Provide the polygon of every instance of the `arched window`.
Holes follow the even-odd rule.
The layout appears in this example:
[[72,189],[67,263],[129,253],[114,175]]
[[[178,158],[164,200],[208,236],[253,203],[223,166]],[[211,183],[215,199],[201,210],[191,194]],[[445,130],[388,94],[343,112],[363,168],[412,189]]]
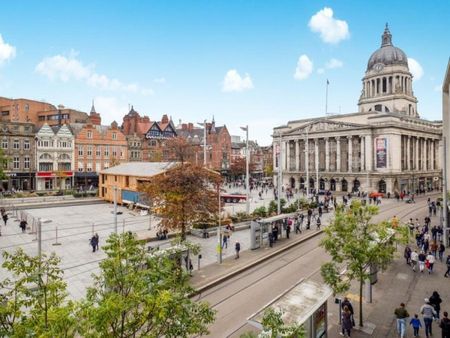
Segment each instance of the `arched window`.
[[42,154],[39,158],[40,160],[51,161],[53,160],[52,156],[49,154],[47,153]]
[[378,189],[380,193],[386,193],[386,182],[384,180],[380,180],[378,185],[379,187],[379,189]]

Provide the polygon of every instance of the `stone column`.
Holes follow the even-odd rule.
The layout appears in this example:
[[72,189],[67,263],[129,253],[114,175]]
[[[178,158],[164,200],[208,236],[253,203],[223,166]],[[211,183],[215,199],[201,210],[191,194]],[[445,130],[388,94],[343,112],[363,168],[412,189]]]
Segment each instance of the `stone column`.
[[422,153],[421,155],[422,161],[421,170],[424,171],[426,170],[426,165],[425,158],[426,160],[425,144],[425,140],[423,137],[421,140],[421,149]]
[[319,165],[319,146],[318,141],[320,141],[316,138],[315,140],[314,138],[314,155],[315,163],[314,170],[317,171],[318,171]]
[[340,136],[336,137],[336,172],[340,172],[341,170],[341,155],[340,140]]
[[327,136],[325,139],[325,171],[328,172],[329,172],[330,157],[329,144],[329,139]]
[[431,170],[435,170],[434,162],[435,152],[435,142],[432,138],[430,145],[431,145],[430,160],[430,168]]
[[290,141],[287,141],[286,144],[286,163],[287,171],[290,171]]
[[299,144],[300,140],[295,140],[295,167],[297,172],[301,171],[300,170],[300,161]]
[[[309,139],[306,139],[305,143],[304,141],[305,147],[304,146],[305,169],[305,175],[307,170],[308,172],[309,170]],[[305,189],[306,187],[306,177],[305,179]],[[308,183],[309,185],[309,182]]]
[[366,136],[365,137],[365,145],[366,155],[365,153],[366,167],[365,165],[366,170],[370,172],[371,171],[373,170],[373,144],[372,135],[368,135]]
[[407,170],[411,170],[411,153],[410,149],[411,143],[411,137],[409,134],[407,137],[407,152],[406,150],[407,158],[406,156],[407,161],[406,168]]
[[415,155],[414,159],[415,163],[415,169],[416,171],[420,169],[419,166],[419,141],[418,137],[416,137],[414,138],[415,148]]
[[352,162],[353,158],[352,158],[353,153],[352,140],[352,136],[350,135],[351,136],[347,136],[348,142],[348,172],[352,172]]
[[366,154],[365,143],[365,137],[361,137],[360,149],[361,153],[361,171],[365,171],[366,166],[366,162],[365,158]]

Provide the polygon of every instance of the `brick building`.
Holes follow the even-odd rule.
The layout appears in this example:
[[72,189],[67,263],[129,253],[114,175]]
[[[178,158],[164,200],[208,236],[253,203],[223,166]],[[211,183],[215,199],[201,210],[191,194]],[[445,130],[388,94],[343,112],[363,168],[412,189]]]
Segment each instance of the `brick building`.
[[123,119],[121,130],[126,136],[128,147],[128,160],[132,161],[161,162],[170,160],[172,156],[166,148],[166,141],[169,139],[177,136],[177,132],[172,120],[167,115],[163,115],[160,121],[151,121],[148,116],[141,117],[137,111],[132,107],[130,111]]
[[0,123],[0,145],[4,155],[8,160],[4,163],[0,165],[4,165],[6,179],[0,183],[0,190],[31,190],[35,189],[35,172],[36,168],[35,155],[35,132],[33,123],[10,122],[1,120]]
[[[214,117],[211,123],[206,123],[206,167],[220,172],[223,174],[227,174],[230,168],[231,160],[231,137],[226,126],[215,126]],[[193,123],[181,123],[177,129],[177,134],[191,142],[199,145],[196,151],[195,158],[197,164],[204,164],[204,139],[205,129],[194,127]]]
[[75,187],[85,186],[86,190],[89,186],[98,186],[98,173],[102,170],[126,161],[128,156],[127,140],[115,121],[108,126],[101,125],[101,117],[96,111],[93,104],[89,116],[89,122],[85,123],[74,123],[70,124],[75,136],[74,168],[75,174]]
[[19,122],[27,123],[28,122],[38,125],[38,113],[41,112],[51,111],[55,111],[58,109],[53,105],[45,102],[20,98],[14,99],[10,98],[0,97],[0,105],[1,119],[2,121]]

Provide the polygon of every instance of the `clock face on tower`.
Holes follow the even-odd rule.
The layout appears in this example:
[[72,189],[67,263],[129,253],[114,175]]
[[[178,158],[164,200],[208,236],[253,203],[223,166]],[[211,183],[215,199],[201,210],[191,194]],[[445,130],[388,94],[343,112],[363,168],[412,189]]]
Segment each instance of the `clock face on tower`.
[[374,65],[373,68],[376,72],[379,72],[383,70],[384,66],[382,63],[378,63]]

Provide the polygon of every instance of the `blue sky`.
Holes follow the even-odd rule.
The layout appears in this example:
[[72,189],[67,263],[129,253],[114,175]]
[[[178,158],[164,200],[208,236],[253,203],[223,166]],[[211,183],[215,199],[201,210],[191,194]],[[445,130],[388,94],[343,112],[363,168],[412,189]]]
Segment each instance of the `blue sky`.
[[238,126],[249,124],[250,136],[261,144],[269,144],[272,127],[294,119],[323,115],[325,110],[325,82],[330,79],[328,111],[345,113],[357,111],[357,101],[361,91],[361,82],[370,54],[378,48],[385,23],[389,22],[394,44],[416,61],[414,90],[419,102],[419,112],[424,119],[441,119],[441,100],[439,89],[449,56],[449,30],[450,4],[446,1],[277,1],[250,0],[200,1],[4,1],[1,5],[3,15],[0,26],[0,96],[32,98],[87,111],[93,98],[104,122],[120,121],[131,103],[138,112],[157,120],[165,113],[172,116],[176,125],[179,120],[197,122],[214,117],[218,125],[225,123],[232,134],[243,135]]

